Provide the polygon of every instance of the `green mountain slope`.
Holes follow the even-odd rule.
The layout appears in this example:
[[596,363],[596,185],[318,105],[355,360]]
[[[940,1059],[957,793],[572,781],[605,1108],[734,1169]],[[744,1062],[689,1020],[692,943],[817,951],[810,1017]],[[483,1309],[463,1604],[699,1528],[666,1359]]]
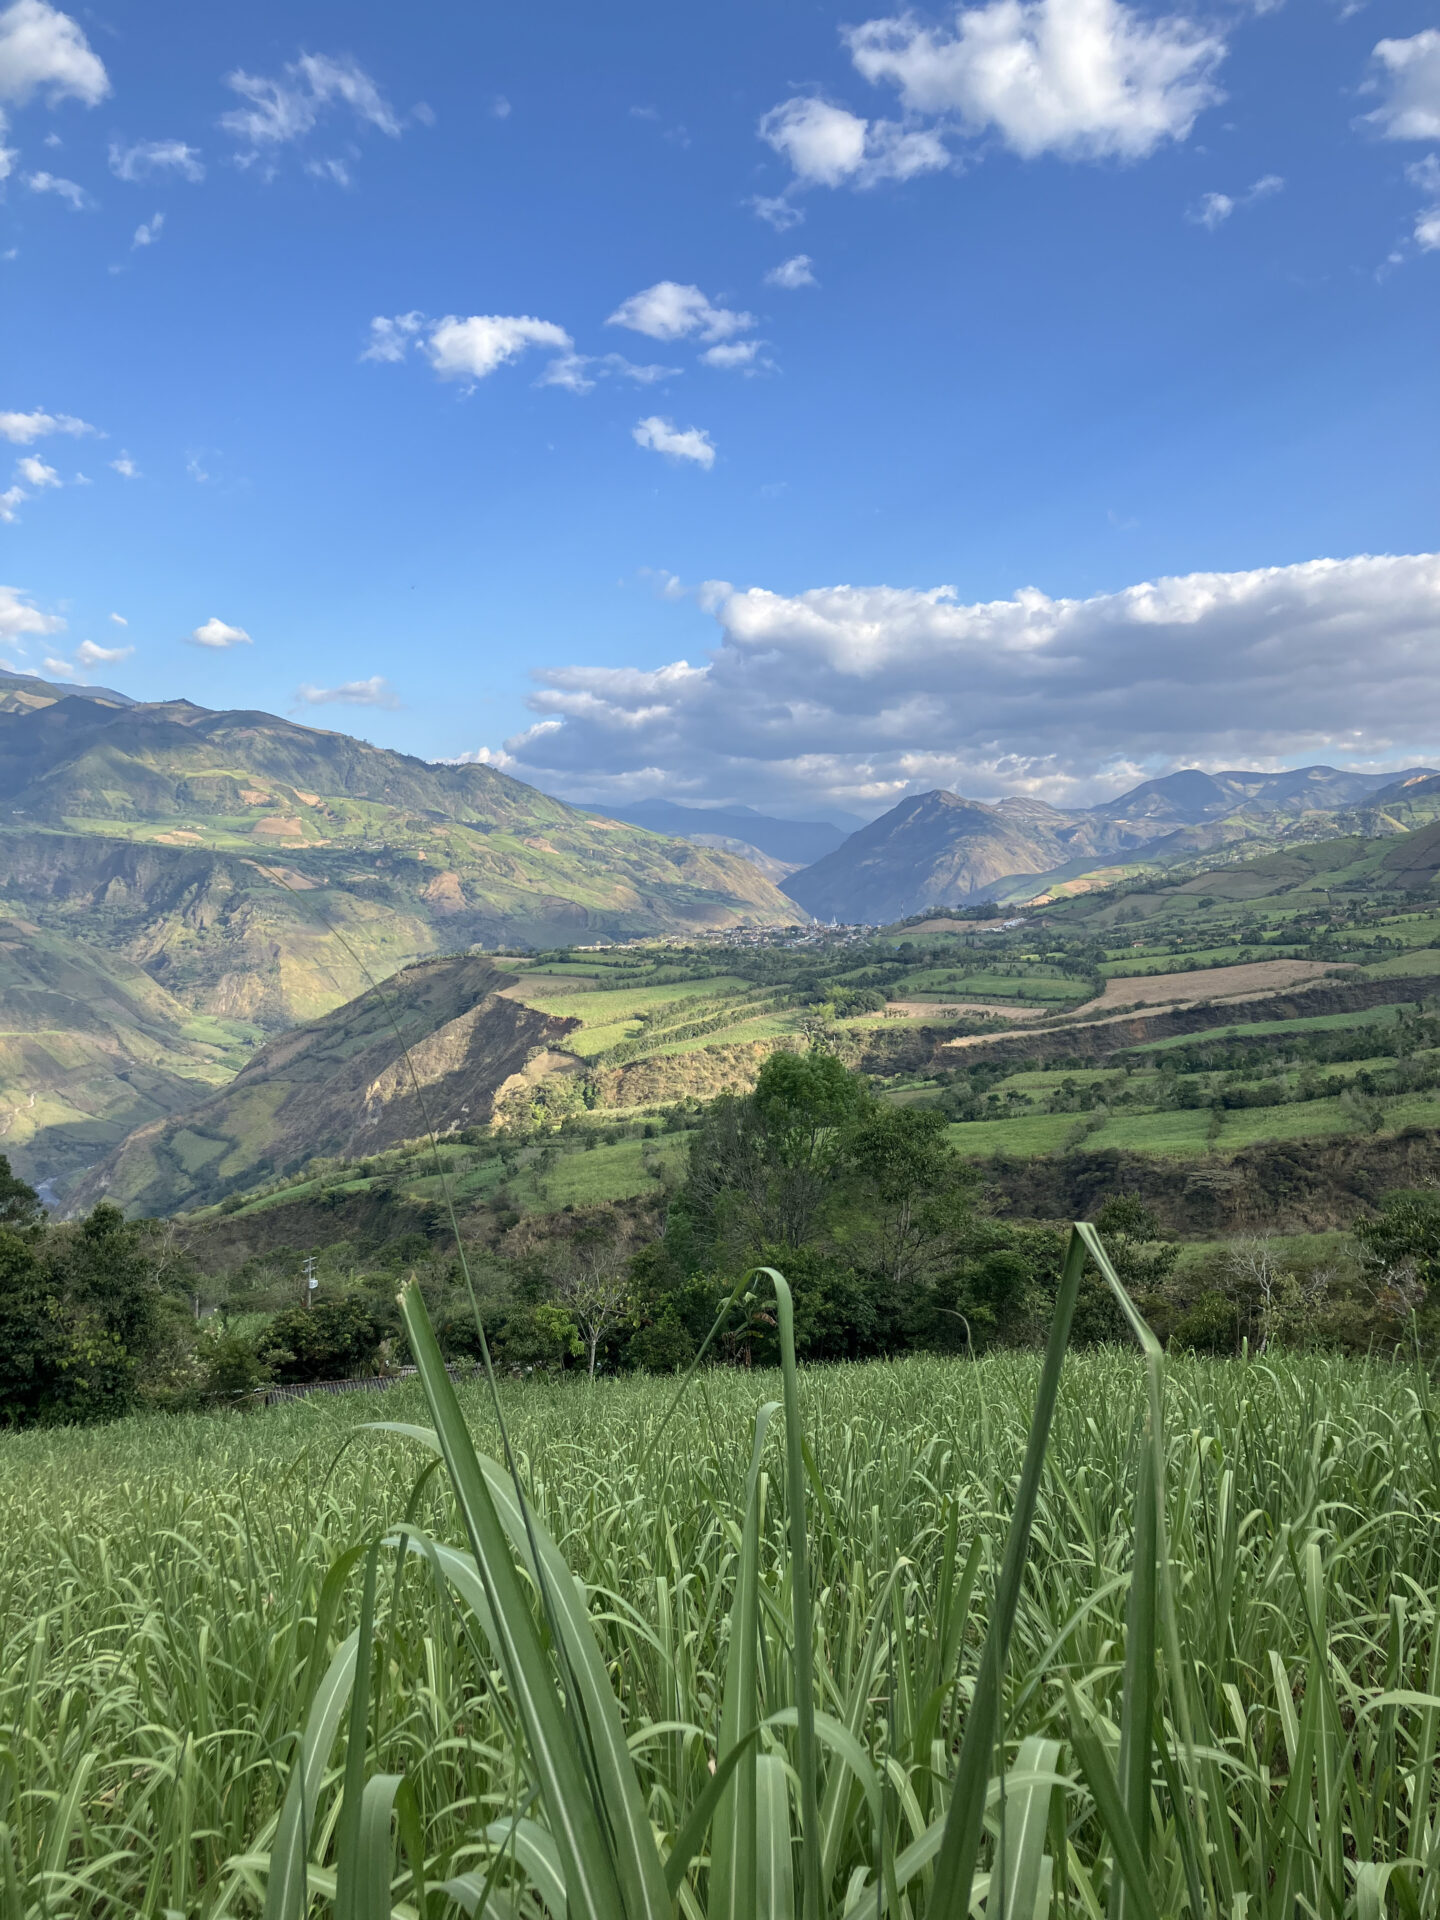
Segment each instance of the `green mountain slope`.
[[278,1027],[334,1006],[364,987],[364,966],[378,978],[424,953],[474,944],[528,944],[702,930],[795,917],[795,909],[746,861],[577,811],[488,767],[435,765],[258,713],[213,713],[182,702],[117,709],[84,696],[0,714],[0,898],[42,924],[101,943],[140,964],[192,1008]]
[[183,1110],[213,1093],[245,1062],[257,1036],[253,1028],[194,1015],[138,966],[122,957],[45,930],[29,921],[0,918],[0,1148],[23,1177],[63,1190],[65,1184],[139,1125]]
[[525,1006],[503,994],[518,978],[483,955],[467,954],[420,962],[332,1013],[283,1035],[255,1054],[227,1088],[178,1117],[141,1126],[71,1196],[77,1212],[104,1198],[143,1214],[211,1203],[269,1176],[291,1173],[316,1156],[365,1156],[423,1134],[429,1126],[441,1133],[488,1122],[496,1093],[536,1055],[577,1023]]

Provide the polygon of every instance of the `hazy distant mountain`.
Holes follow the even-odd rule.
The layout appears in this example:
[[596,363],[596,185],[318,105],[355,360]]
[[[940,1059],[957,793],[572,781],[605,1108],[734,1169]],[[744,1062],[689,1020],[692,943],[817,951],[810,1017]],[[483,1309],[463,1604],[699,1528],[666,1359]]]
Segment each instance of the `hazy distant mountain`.
[[605,817],[625,820],[656,832],[695,840],[704,835],[703,845],[718,837],[746,845],[793,868],[813,864],[838,847],[846,839],[846,830],[827,821],[794,821],[767,816],[747,806],[711,809],[692,807],[662,799],[651,799],[605,810]]
[[[1139,858],[1174,863],[1231,844],[1255,842],[1257,851],[1283,837],[1331,837],[1359,831],[1393,832],[1440,814],[1440,778],[1423,769],[1379,775],[1352,774],[1321,766],[1278,773],[1184,771],[1146,783],[1095,808],[1063,811],[1023,797],[980,803],[941,790],[907,799],[814,864],[782,881],[782,890],[822,920],[889,922],[936,906],[965,904],[1004,890],[1006,883],[1034,876],[1037,892],[1046,876],[1071,878],[1097,866]],[[1383,795],[1404,817],[1382,825],[1379,805]],[[1356,823],[1374,817],[1373,828]]]
[[1115,799],[1087,811],[1115,821],[1195,825],[1246,808],[1268,815],[1296,815],[1309,811],[1329,812],[1357,805],[1384,788],[1429,774],[1430,769],[1368,775],[1317,766],[1272,773],[1234,771],[1208,774],[1198,770],[1186,770],[1142,784]]
[[64,698],[81,697],[114,707],[130,707],[136,704],[130,697],[111,689],[93,686],[74,686],[48,681],[41,678],[0,668],[0,712],[21,712],[47,705]]

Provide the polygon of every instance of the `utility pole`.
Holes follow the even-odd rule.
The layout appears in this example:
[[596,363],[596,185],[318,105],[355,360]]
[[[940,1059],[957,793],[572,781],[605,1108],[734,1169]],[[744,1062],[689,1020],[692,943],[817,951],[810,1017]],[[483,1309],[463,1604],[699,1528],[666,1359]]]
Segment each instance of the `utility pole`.
[[305,1258],[303,1269],[303,1277],[306,1283],[305,1298],[305,1305],[308,1310],[313,1304],[313,1295],[320,1285],[315,1273],[316,1261],[315,1256],[311,1255]]

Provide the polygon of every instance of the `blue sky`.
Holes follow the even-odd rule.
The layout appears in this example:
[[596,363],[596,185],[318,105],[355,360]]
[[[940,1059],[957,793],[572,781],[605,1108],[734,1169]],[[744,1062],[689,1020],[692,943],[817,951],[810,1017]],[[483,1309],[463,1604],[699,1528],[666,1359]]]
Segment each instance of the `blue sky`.
[[0,436],[0,651],[12,665],[109,682],[136,696],[291,712],[432,758],[476,753],[572,798],[670,797],[871,813],[928,786],[1082,801],[1177,764],[1401,764],[1440,753],[1436,314],[1440,270],[1440,30],[1417,0],[1151,11],[1110,0],[1007,0],[918,14],[807,4],[514,8],[108,5],[67,13],[23,0],[0,13]]

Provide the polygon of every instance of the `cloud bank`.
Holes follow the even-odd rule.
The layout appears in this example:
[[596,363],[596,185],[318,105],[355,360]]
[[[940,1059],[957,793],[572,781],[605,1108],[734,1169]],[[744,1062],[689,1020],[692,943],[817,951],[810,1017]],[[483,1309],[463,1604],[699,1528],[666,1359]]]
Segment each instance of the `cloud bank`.
[[1030,587],[1005,600],[966,605],[951,588],[823,587],[791,596],[713,584],[705,598],[719,625],[719,643],[704,665],[679,660],[658,669],[557,667],[542,670],[530,702],[538,723],[484,757],[554,792],[604,803],[652,793],[766,805],[828,804],[877,813],[908,793],[944,786],[978,797],[1034,792],[1063,805],[1096,800],[1174,765],[1278,765],[1308,757],[1360,764],[1422,758],[1440,751],[1440,554],[1322,559],[1286,567],[1162,578],[1087,599],[1052,598]]

